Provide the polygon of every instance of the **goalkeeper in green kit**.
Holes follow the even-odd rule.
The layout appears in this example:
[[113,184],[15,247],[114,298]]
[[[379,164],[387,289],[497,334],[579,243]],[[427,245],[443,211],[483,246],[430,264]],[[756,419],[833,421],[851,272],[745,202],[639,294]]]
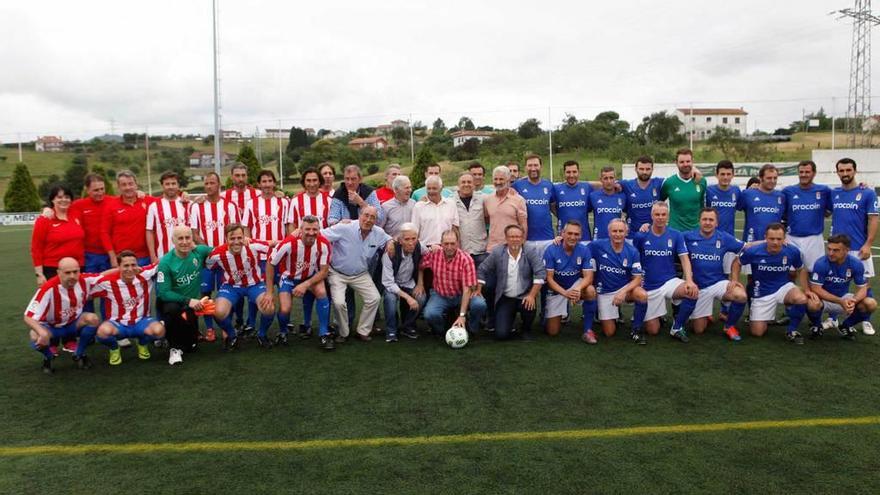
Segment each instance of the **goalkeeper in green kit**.
[[183,363],[183,352],[192,352],[197,349],[198,333],[198,319],[196,312],[204,312],[209,301],[201,298],[201,273],[205,260],[212,251],[211,246],[195,245],[191,228],[186,226],[178,226],[173,231],[173,249],[162,257],[159,262],[157,276],[157,305],[160,316],[165,323],[166,335],[169,345],[169,364],[173,365]]

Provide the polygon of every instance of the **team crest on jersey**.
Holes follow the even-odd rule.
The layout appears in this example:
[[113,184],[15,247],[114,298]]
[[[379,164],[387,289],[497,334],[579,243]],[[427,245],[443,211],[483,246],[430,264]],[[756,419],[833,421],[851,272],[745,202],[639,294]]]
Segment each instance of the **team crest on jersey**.
[[581,195],[586,195],[585,189],[584,188],[580,188]]
[[579,255],[576,259],[576,264],[580,265],[582,263],[582,259]]
[[548,190],[545,186],[543,189],[544,194],[548,194]]
[[628,261],[625,257],[622,261],[622,265],[623,267],[627,267],[628,263]]
[[672,249],[673,243],[672,239],[668,239],[667,242],[667,246]]
[[816,193],[816,199],[819,200],[821,199],[821,194],[818,190]]
[[652,191],[652,195],[655,197],[657,197],[658,193],[656,188],[653,188]]
[[777,198],[778,204],[780,204],[781,206],[782,202],[782,198],[781,196]]
[[720,240],[716,240],[716,249],[720,249],[721,247],[721,242]]
[[700,193],[699,192],[701,191],[701,187],[700,185],[696,185],[696,192]]
[[782,263],[783,265],[787,265],[787,256],[783,256],[782,259]]
[[194,267],[198,267],[199,265],[198,259],[194,258],[192,260]]
[[856,196],[855,200],[858,201],[860,201],[862,197],[862,193],[858,193]]
[[622,199],[618,198],[618,205],[621,206],[622,206]]
[[163,272],[159,271],[156,276],[157,276],[157,282],[160,283],[164,283],[165,279],[164,274]]
[[851,269],[847,269],[846,272],[846,277],[847,279],[852,278],[852,274]]
[[735,202],[736,202],[736,194],[734,194],[736,193],[732,194],[732,201]]

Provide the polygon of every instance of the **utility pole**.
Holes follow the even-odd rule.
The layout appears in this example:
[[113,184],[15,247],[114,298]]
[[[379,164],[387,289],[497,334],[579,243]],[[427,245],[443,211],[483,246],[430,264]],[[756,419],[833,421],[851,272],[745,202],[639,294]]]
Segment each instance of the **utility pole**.
[[864,125],[871,116],[871,27],[880,24],[880,18],[871,13],[871,0],[854,0],[854,7],[837,11],[831,14],[840,14],[840,18],[853,18],[853,23],[848,104],[846,115],[846,127],[851,147],[862,146],[870,146],[871,142],[870,130]]
[[[693,150],[694,145],[693,144],[693,139],[695,123],[693,115],[693,104],[691,101],[689,108],[690,117],[689,145],[689,149]],[[685,127],[688,128],[688,126]]]
[[145,129],[145,141],[146,161],[147,175],[148,192],[151,196],[152,194],[151,166],[150,156],[149,145],[149,132],[147,126]]
[[836,98],[832,96],[831,100],[832,100],[831,114],[832,126],[831,146],[831,150],[835,150],[836,126],[836,117],[835,119],[836,111]]
[[18,137],[18,153],[19,163],[23,163],[22,143],[21,139],[21,135],[19,132]]
[[409,117],[409,126],[410,136],[411,158],[411,162],[413,165],[415,164],[414,159],[414,144],[412,120],[412,115],[410,112]]
[[218,60],[219,51],[218,46],[218,16],[217,12],[218,4],[218,0],[212,0],[213,24],[213,80],[214,102],[214,170],[219,176],[221,172],[221,143],[220,120],[219,97]]
[[548,127],[549,149],[549,163],[550,181],[553,182],[553,156],[552,133],[552,121],[551,108],[552,107],[548,106]]
[[284,186],[283,182],[284,180],[283,165],[282,142],[281,134],[282,136],[281,129],[281,122],[279,119],[278,126],[279,131],[278,134],[278,145],[279,167],[280,184],[282,191]]

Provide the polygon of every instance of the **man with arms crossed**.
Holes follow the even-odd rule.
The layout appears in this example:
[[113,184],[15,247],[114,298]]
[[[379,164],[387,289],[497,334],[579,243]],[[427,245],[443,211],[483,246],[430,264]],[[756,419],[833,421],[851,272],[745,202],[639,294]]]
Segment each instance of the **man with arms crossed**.
[[590,249],[582,240],[582,229],[580,223],[573,219],[567,221],[562,230],[562,245],[552,244],[545,252],[543,261],[546,268],[547,283],[549,291],[545,319],[545,329],[548,335],[554,336],[559,333],[563,318],[568,317],[570,305],[583,301],[583,327],[582,340],[588,344],[596,344],[597,340],[592,328],[593,320],[596,310],[596,292],[593,286],[594,268]]

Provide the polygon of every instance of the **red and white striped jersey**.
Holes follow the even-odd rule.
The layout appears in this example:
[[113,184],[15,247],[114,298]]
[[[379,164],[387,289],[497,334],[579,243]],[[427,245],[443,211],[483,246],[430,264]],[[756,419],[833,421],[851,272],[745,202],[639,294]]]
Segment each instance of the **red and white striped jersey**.
[[297,280],[305,280],[315,275],[321,267],[330,263],[331,255],[331,245],[325,238],[319,235],[311,247],[306,247],[301,238],[289,235],[279,244],[274,247],[271,254],[270,261],[273,265],[278,266],[279,273]]
[[90,294],[91,297],[100,297],[105,298],[106,315],[109,320],[126,325],[133,325],[142,319],[150,315],[150,297],[152,281],[158,270],[158,262],[144,267],[142,272],[136,275],[131,282],[124,281],[119,272],[107,275],[99,279]]
[[173,229],[178,226],[188,224],[188,215],[187,208],[183,202],[179,199],[171,201],[164,197],[149,206],[147,214],[146,229],[154,231],[156,240],[155,243],[156,254],[160,258],[173,248]]
[[215,248],[206,260],[206,267],[212,269],[219,265],[224,273],[223,283],[238,287],[247,287],[263,281],[264,277],[259,261],[261,256],[265,258],[270,249],[267,243],[254,240],[244,246],[238,254],[232,252],[226,243]]
[[53,277],[41,286],[30,302],[24,314],[26,316],[54,327],[62,327],[75,321],[81,315],[89,293],[101,276],[97,274],[81,274],[78,282],[71,288],[67,288],[61,285],[59,277]]
[[301,192],[291,199],[287,219],[287,223],[292,224],[295,229],[299,227],[303,217],[310,215],[318,217],[321,223],[320,228],[327,228],[329,223],[327,223],[330,207],[331,196],[320,192],[314,197],[310,196],[305,192]]
[[245,225],[250,228],[252,238],[263,241],[280,241],[286,236],[285,227],[287,212],[287,201],[282,198],[272,197],[268,199],[261,197],[253,201],[248,202],[242,220]]
[[248,202],[255,200],[260,196],[259,191],[250,186],[246,186],[244,190],[240,191],[234,187],[223,191],[223,199],[228,203],[234,204],[238,210],[239,216],[243,215],[245,209]]
[[238,210],[235,205],[221,198],[215,203],[206,200],[203,204],[193,203],[190,208],[190,215],[189,222],[191,227],[196,230],[203,241],[210,247],[217,247],[221,245],[225,242],[225,229],[228,224],[240,222],[240,216]]

